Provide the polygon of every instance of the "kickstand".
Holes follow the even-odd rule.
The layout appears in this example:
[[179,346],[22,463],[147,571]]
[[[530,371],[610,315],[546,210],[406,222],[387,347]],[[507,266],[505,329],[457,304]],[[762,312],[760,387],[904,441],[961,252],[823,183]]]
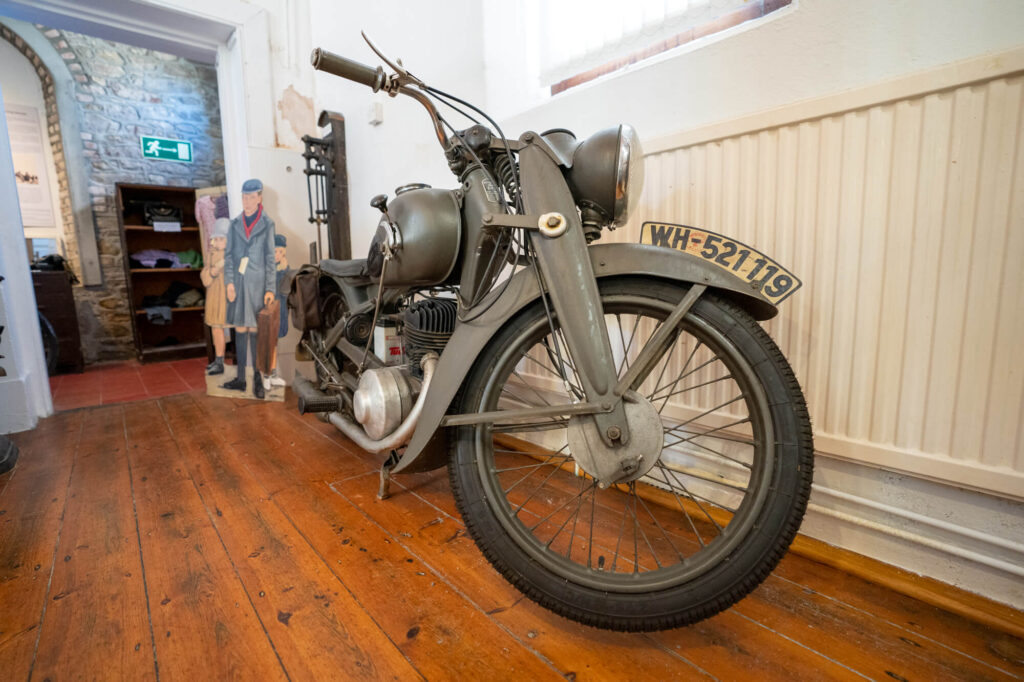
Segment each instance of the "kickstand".
[[382,465],[380,471],[380,483],[377,498],[384,501],[390,497],[391,470],[396,466],[399,460],[399,456],[396,450],[392,450],[388,458]]

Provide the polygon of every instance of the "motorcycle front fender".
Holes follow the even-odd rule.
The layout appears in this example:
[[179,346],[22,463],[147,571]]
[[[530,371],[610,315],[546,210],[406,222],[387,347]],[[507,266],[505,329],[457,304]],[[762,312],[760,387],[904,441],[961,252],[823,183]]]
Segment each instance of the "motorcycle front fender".
[[[480,354],[495,335],[515,314],[540,297],[536,276],[528,268],[515,275],[506,288],[492,293],[498,300],[487,297],[479,307],[491,306],[489,310],[470,322],[458,322],[453,333],[440,358],[425,406],[410,442],[393,473],[413,473],[431,470],[447,465],[448,452],[443,449],[429,446],[454,397]],[[759,321],[769,319],[777,315],[777,308],[746,281],[696,256],[664,247],[631,243],[596,244],[588,248],[593,270],[598,280],[627,275],[646,276],[674,281],[704,284],[743,308]]]

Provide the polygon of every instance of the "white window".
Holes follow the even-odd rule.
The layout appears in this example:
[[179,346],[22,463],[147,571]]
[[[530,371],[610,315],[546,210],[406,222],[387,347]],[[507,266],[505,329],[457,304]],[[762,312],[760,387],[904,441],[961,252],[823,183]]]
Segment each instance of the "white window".
[[791,0],[628,0],[554,0],[540,4],[538,29],[541,84],[552,87],[552,94],[657,54],[761,16],[789,4]]

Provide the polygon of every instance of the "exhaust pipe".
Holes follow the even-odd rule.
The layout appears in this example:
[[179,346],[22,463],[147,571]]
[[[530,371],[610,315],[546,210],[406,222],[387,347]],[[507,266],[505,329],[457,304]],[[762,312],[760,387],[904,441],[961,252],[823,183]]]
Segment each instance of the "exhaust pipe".
[[332,411],[328,416],[328,421],[349,438],[362,449],[375,453],[393,450],[406,443],[411,437],[421,415],[438,361],[438,355],[433,352],[427,352],[421,360],[421,366],[423,370],[423,379],[417,400],[404,421],[390,434],[379,440],[374,440],[369,437],[361,426],[338,411]]
[[298,410],[300,414],[333,412],[342,408],[344,398],[340,395],[333,395],[322,392],[309,380],[297,371],[292,386],[298,400]]

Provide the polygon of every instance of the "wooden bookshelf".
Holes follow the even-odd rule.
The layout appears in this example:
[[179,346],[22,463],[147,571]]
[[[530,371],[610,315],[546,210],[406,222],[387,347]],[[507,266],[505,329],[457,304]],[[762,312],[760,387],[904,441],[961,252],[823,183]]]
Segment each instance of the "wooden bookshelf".
[[[133,268],[131,255],[147,249],[161,249],[177,253],[191,249],[202,253],[201,232],[195,216],[196,190],[189,188],[119,183],[117,187],[117,200],[128,295],[137,357],[143,362],[204,355],[208,346],[202,306],[176,308],[171,304],[172,319],[169,324],[157,324],[148,320],[144,304],[145,298],[161,296],[173,282],[179,281],[206,294],[199,276],[200,270],[193,268]],[[163,202],[181,209],[181,230],[172,232],[158,231],[146,222],[142,202]]]

